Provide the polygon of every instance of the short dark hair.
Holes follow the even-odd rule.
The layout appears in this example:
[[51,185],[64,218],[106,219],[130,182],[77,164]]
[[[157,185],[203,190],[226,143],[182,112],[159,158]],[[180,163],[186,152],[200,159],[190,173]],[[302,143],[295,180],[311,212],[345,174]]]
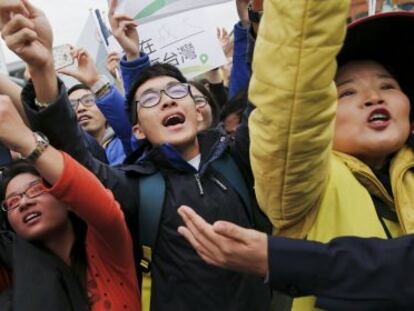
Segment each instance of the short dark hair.
[[68,96],[72,93],[78,90],[86,90],[91,91],[90,87],[87,86],[87,85],[80,83],[78,84],[76,84],[70,88],[69,89],[67,92]]
[[127,107],[130,118],[131,124],[133,126],[138,122],[137,109],[135,102],[135,94],[137,89],[143,84],[147,81],[153,78],[164,76],[168,76],[176,79],[182,83],[186,83],[187,80],[178,68],[170,64],[165,64],[157,63],[147,68],[144,69],[133,83],[128,93],[127,98]]
[[2,200],[4,199],[5,195],[6,189],[11,180],[18,175],[25,173],[28,173],[40,177],[40,175],[36,168],[32,164],[25,160],[18,160],[5,167],[2,174],[2,179],[1,196]]
[[224,121],[228,116],[234,113],[235,113],[241,116],[245,109],[246,109],[248,101],[248,90],[246,89],[242,89],[244,90],[239,91],[236,95],[229,99],[228,101],[222,110],[220,116],[220,121]]

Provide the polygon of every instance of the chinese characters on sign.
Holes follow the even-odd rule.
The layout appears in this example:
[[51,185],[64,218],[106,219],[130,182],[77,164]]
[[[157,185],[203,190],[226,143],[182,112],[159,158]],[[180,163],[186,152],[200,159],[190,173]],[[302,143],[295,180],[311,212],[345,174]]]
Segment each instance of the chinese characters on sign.
[[197,54],[194,45],[190,42],[185,43],[181,46],[177,46],[176,51],[166,51],[163,53],[164,57],[152,57],[152,54],[157,52],[155,45],[152,38],[150,38],[145,40],[140,43],[140,50],[148,55],[149,55],[152,64],[157,62],[168,63],[172,65],[177,66],[184,65],[188,61],[197,59]]
[[150,56],[151,63],[161,62],[171,64],[180,68],[185,75],[190,78],[227,63],[221,46],[216,36],[215,29],[206,18],[205,8],[198,9],[177,14],[153,22],[145,23],[139,27],[140,37],[140,50]]

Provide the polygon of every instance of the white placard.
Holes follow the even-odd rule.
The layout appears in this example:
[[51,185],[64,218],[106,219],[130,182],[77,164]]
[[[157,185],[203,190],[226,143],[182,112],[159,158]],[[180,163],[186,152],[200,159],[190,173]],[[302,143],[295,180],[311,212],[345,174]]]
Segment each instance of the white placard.
[[138,0],[118,0],[117,13],[125,13],[142,23],[166,17],[174,14],[199,8],[229,2],[233,0]]
[[151,62],[169,63],[178,67],[187,78],[192,78],[217,67],[224,65],[227,61],[221,46],[217,38],[215,27],[211,25],[206,15],[205,8],[202,8],[177,14],[142,25],[138,28],[140,35],[140,47],[142,51],[149,55]]

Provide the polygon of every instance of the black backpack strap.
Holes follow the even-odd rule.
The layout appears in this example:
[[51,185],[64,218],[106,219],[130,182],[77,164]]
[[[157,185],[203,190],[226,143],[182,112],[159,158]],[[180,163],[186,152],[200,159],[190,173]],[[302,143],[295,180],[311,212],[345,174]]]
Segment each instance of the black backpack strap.
[[250,191],[242,174],[240,169],[231,155],[227,153],[222,157],[213,162],[212,163],[212,167],[217,171],[222,174],[232,187],[240,196],[246,208],[247,214],[253,227],[258,230],[263,232],[270,233],[272,230],[272,225],[267,217],[259,208],[257,204],[253,200],[251,196],[252,189]]
[[164,202],[166,185],[164,177],[159,171],[151,175],[141,177],[138,182],[139,192],[139,231],[139,241],[142,254],[140,262],[140,266],[142,271],[147,273],[151,270],[152,252],[156,240]]
[[246,208],[248,216],[252,223],[254,224],[253,205],[249,190],[247,186],[244,178],[239,168],[230,154],[226,154],[215,161],[211,164],[214,169],[223,175],[233,188],[240,196]]

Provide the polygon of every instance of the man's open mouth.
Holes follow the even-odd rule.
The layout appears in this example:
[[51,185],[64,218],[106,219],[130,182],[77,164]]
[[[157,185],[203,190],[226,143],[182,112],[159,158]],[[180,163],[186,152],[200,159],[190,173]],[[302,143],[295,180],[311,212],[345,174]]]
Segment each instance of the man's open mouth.
[[183,124],[185,121],[185,117],[184,115],[180,113],[176,113],[168,116],[164,118],[162,122],[163,126],[167,127],[174,126],[179,124]]

